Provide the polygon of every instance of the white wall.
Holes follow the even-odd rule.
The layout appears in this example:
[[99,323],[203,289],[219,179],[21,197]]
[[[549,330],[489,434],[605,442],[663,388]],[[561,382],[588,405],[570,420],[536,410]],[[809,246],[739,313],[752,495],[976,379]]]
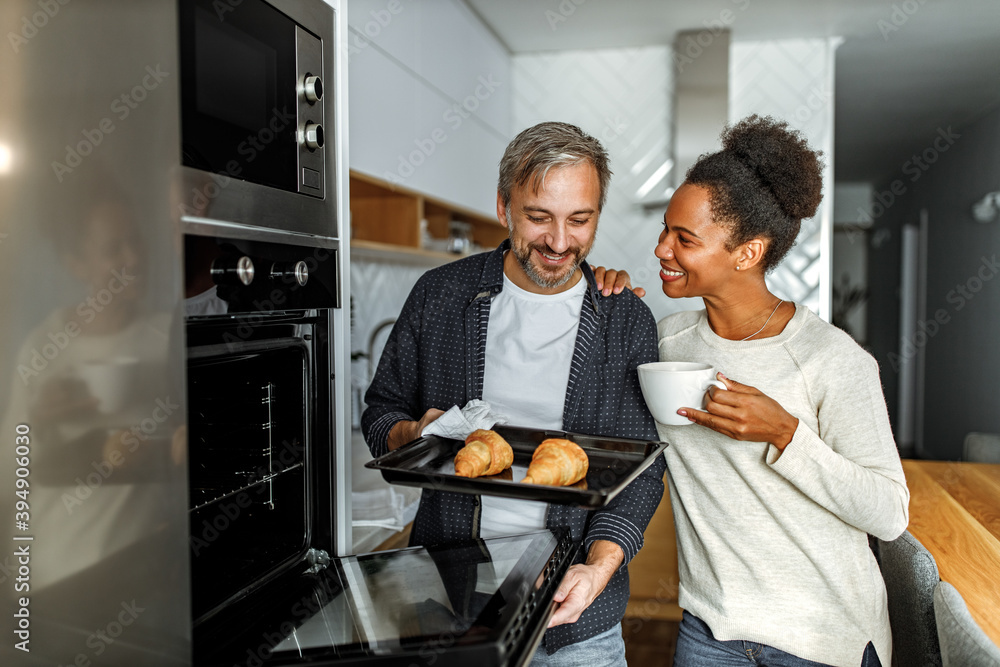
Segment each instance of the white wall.
[[515,130],[519,130],[542,121],[557,120],[575,124],[601,141],[610,154],[613,177],[590,261],[595,264],[628,269],[636,286],[645,286],[650,293],[645,299],[657,318],[666,316],[671,305],[659,290],[658,265],[653,253],[661,226],[664,207],[645,212],[637,202],[664,197],[672,176],[665,168],[672,154],[671,132],[673,76],[670,47],[647,47],[635,49],[614,49],[519,55],[513,58],[513,117]]
[[415,0],[350,0],[348,18],[349,30],[348,43],[341,53],[349,62],[350,167],[492,216],[495,210],[496,168],[503,151],[511,137],[510,118],[511,98],[510,57],[503,46],[461,0],[422,2]]
[[733,43],[730,53],[730,121],[734,122],[751,114],[771,115],[787,121],[793,128],[800,130],[813,148],[824,152],[826,164],[824,175],[824,197],[816,216],[804,222],[797,243],[784,261],[768,278],[769,285],[779,296],[804,304],[826,320],[830,319],[832,232],[834,95],[834,56],[840,38]]

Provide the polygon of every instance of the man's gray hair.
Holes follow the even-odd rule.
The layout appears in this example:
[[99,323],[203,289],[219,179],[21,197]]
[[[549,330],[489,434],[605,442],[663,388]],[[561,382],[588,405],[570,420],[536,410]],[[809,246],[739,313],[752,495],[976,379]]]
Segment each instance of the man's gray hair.
[[509,209],[513,187],[529,184],[536,193],[543,184],[549,169],[589,162],[596,169],[600,186],[599,210],[603,209],[611,174],[607,152],[597,139],[585,133],[577,126],[560,122],[544,122],[524,130],[513,139],[506,149],[499,165],[498,190],[505,206]]

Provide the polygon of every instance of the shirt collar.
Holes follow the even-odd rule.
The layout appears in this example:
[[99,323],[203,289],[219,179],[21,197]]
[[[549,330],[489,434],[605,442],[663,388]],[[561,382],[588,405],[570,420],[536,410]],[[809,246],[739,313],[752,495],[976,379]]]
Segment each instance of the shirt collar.
[[[502,291],[503,283],[504,253],[510,249],[510,239],[505,239],[487,258],[481,274],[477,299],[488,294],[492,296]],[[597,289],[596,282],[593,271],[585,260],[581,265],[583,277],[587,282],[587,298],[595,313],[600,313],[599,302],[600,293]]]

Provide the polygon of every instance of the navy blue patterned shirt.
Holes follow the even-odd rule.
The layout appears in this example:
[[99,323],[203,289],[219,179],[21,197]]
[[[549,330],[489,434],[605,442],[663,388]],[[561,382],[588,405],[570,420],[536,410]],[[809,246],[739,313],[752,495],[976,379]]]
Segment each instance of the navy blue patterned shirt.
[[[368,406],[362,417],[363,434],[374,457],[388,453],[387,440],[391,428],[401,420],[419,420],[429,408],[448,409],[482,397],[488,320],[492,298],[503,290],[503,256],[510,244],[506,240],[495,251],[468,257],[427,272],[415,284],[385,345],[377,371],[364,399]],[[639,364],[658,360],[656,325],[649,308],[629,291],[606,297],[599,292],[589,265],[581,264],[587,285],[564,403],[563,430],[589,434],[655,440],[658,432],[642,398],[636,369]],[[545,523],[549,528],[568,527],[574,540],[584,543],[580,563],[595,540],[609,540],[621,546],[627,564],[643,545],[643,533],[662,497],[665,461],[661,456],[603,509],[593,511],[561,505],[550,505]],[[479,536],[480,497],[424,489],[410,539],[413,544],[440,544]],[[548,653],[606,631],[622,620],[629,595],[628,572],[624,564],[613,576],[606,588],[576,622],[547,630],[543,642]]]

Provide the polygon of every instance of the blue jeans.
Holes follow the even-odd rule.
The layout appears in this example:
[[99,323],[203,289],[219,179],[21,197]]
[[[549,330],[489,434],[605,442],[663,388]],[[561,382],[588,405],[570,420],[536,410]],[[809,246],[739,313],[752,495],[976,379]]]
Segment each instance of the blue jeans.
[[621,623],[610,629],[586,640],[565,646],[550,655],[546,654],[544,647],[540,645],[528,667],[627,667],[625,656],[625,647],[622,635]]
[[[746,667],[751,664],[763,667],[826,667],[822,663],[806,660],[767,645],[741,640],[720,641],[715,639],[709,627],[701,619],[684,611],[679,631],[674,660],[674,667]],[[869,643],[862,658],[861,667],[882,667],[873,645]]]

